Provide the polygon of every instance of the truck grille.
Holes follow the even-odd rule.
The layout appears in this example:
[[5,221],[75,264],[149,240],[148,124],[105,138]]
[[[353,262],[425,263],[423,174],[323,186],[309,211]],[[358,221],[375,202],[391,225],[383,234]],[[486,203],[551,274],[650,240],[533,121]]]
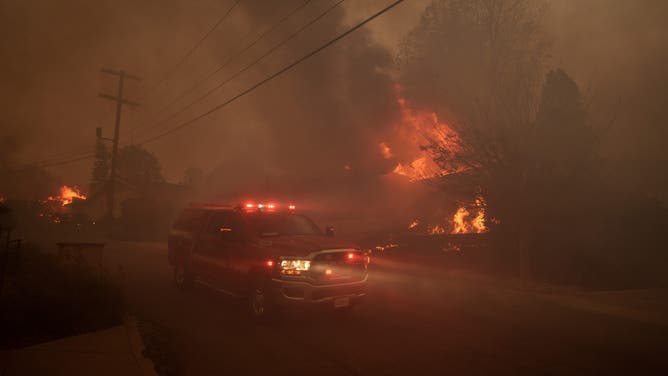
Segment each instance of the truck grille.
[[[341,251],[325,251],[315,256],[311,263],[311,270],[310,274],[315,284],[333,284],[360,281],[364,279],[367,273],[367,269],[364,260],[365,255],[358,251],[343,250]],[[354,254],[353,259],[348,259],[348,254]]]

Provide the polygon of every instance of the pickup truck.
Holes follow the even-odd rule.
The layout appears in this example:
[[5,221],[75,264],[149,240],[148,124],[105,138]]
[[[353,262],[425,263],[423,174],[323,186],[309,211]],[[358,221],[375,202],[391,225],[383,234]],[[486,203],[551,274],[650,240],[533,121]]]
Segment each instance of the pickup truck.
[[244,203],[234,206],[199,204],[183,209],[170,230],[168,242],[168,256],[177,288],[185,289],[197,283],[231,295],[246,298],[251,316],[262,322],[276,317],[285,309],[296,306],[308,307],[321,306],[341,310],[347,310],[363,301],[366,295],[369,255],[353,244],[335,239],[333,228],[329,227],[324,232],[306,216],[298,213],[294,205]]

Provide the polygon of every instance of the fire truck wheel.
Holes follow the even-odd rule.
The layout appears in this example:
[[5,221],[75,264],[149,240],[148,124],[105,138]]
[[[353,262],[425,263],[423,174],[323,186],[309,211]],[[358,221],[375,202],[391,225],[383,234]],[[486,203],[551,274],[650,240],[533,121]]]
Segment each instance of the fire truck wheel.
[[261,279],[257,279],[252,284],[248,299],[249,307],[249,311],[253,319],[262,323],[267,323],[275,320],[278,315],[278,310],[269,293],[269,290],[266,282]]

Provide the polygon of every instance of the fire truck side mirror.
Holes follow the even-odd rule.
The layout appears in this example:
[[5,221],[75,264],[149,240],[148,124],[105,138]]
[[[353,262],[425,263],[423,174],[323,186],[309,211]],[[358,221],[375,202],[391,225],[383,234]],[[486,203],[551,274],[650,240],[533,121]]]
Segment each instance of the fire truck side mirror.
[[328,236],[333,237],[335,234],[335,230],[333,226],[326,226],[325,230],[325,234]]

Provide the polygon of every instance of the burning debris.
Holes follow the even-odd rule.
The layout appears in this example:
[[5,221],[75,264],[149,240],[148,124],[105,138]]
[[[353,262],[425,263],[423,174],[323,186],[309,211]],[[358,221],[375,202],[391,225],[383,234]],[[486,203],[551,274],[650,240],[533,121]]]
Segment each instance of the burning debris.
[[399,247],[399,245],[395,243],[390,243],[388,244],[375,246],[374,249],[378,252],[382,252],[386,250]]
[[[439,119],[435,112],[419,111],[409,107],[406,100],[400,96],[400,88],[397,84],[395,91],[401,115],[401,119],[395,127],[394,132],[399,140],[408,145],[399,145],[411,150],[411,154],[415,155],[413,151],[419,151],[419,156],[414,158],[409,162],[398,162],[392,173],[408,177],[412,181],[419,181],[463,170],[457,167],[452,171],[447,171],[438,166],[424,148],[425,144],[436,143],[455,153],[461,151],[461,141],[456,133],[446,124]],[[392,158],[395,154],[386,142],[379,143],[381,155],[386,159]]]
[[[489,231],[487,224],[486,209],[487,204],[483,196],[478,195],[472,204],[458,207],[447,224],[428,224],[422,228],[429,235],[457,234],[484,233]],[[419,225],[420,221],[417,218],[408,224],[408,230],[420,231]],[[498,223],[497,220],[492,219],[491,222]]]
[[86,200],[86,196],[75,186],[70,187],[66,185],[61,186],[59,191],[60,195],[58,196],[51,196],[46,199],[49,201],[59,202],[63,206],[70,205],[75,199]]

